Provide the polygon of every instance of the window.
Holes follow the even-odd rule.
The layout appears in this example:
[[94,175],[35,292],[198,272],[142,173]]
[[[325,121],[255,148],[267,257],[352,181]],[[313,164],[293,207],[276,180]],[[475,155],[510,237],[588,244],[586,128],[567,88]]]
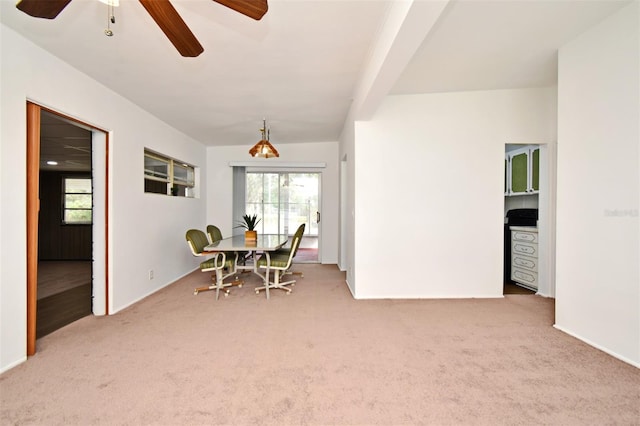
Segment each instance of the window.
[[291,235],[302,222],[308,224],[304,235],[313,236],[318,236],[320,180],[320,173],[257,172],[248,172],[246,176],[245,209],[246,214],[257,214],[262,220],[258,225],[260,233],[286,233]]
[[175,159],[147,150],[144,151],[144,164],[145,192],[186,197],[193,197],[195,185],[195,171],[194,167]]
[[92,182],[91,178],[73,177],[65,177],[63,180],[63,224],[92,224]]
[[176,195],[187,196],[193,192],[189,189],[194,187],[194,168],[186,164],[181,163],[174,161],[173,166],[173,194]]

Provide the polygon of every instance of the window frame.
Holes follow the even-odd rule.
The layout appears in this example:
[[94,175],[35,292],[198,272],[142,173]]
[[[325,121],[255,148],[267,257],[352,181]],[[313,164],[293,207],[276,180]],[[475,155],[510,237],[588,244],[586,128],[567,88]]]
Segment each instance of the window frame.
[[[169,182],[171,174],[171,161],[167,158],[149,151],[145,149],[145,163],[144,174],[146,179],[154,180],[164,182]],[[166,174],[160,173],[146,167],[146,159],[148,158],[165,163],[167,168]]]
[[[164,155],[152,150],[145,148],[144,150],[145,168],[144,166],[145,193],[153,193],[163,195],[168,195],[179,196],[187,198],[195,198],[196,176],[196,167],[183,161]],[[168,164],[167,165],[167,176],[146,168],[146,159],[148,158]],[[147,180],[158,182],[162,182],[166,184],[166,189],[164,192],[148,190],[146,184]],[[176,177],[176,170],[184,170],[186,175],[186,179],[182,177],[182,172]]]
[[[93,225],[93,180],[91,175],[85,175],[69,174],[67,175],[62,175],[61,183],[62,187],[61,195],[61,223],[65,226],[72,226]],[[79,208],[67,207],[67,195],[89,195],[90,199],[90,208]],[[90,193],[82,192],[67,192],[67,180],[88,180],[90,184]],[[90,211],[90,221],[67,221],[66,216],[67,211]]]

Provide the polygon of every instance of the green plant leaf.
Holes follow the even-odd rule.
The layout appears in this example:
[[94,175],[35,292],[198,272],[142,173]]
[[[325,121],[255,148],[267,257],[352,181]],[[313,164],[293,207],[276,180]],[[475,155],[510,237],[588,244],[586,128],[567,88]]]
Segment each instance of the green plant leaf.
[[233,228],[238,228],[240,227],[250,231],[254,230],[261,219],[258,219],[257,214],[251,215],[246,214],[242,216],[242,220],[238,221],[236,226]]

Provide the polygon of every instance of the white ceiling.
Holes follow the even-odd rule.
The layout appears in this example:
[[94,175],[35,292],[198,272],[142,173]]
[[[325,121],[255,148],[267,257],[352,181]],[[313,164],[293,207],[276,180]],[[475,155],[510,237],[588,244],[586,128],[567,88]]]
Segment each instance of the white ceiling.
[[399,94],[523,88],[551,86],[557,84],[557,52],[559,48],[631,1],[627,0],[503,0],[494,1],[467,0],[463,1],[450,1],[447,8],[399,79],[391,93]]
[[[42,111],[40,128],[41,132],[40,143],[40,170],[63,171],[79,171],[88,172],[91,170],[92,136],[92,132],[77,125],[57,115],[46,111]],[[49,164],[48,161],[55,161],[56,164]]]
[[[209,0],[171,0],[174,6],[205,49],[198,58],[182,58],[137,0],[121,0],[115,14],[114,37],[106,37],[103,32],[107,25],[107,6],[95,0],[73,0],[55,20],[32,18],[16,9],[14,0],[0,0],[0,18],[1,22],[176,128],[207,145],[251,145],[259,139],[262,119],[266,117],[273,144],[338,140],[360,79],[365,73],[380,34],[394,5],[394,0],[269,0],[269,10],[261,21],[254,21]],[[418,40],[419,48],[388,93],[397,94],[550,86],[556,83],[557,48],[632,0],[499,0],[450,0],[424,40]]]

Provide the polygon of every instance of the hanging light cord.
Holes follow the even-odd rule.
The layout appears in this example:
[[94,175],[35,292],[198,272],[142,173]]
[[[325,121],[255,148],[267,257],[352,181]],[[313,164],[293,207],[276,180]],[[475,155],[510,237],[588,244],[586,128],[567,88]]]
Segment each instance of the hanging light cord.
[[110,24],[115,24],[114,5],[110,2],[107,6],[107,29],[104,30],[105,35],[109,36],[110,38],[114,34],[110,27]]

